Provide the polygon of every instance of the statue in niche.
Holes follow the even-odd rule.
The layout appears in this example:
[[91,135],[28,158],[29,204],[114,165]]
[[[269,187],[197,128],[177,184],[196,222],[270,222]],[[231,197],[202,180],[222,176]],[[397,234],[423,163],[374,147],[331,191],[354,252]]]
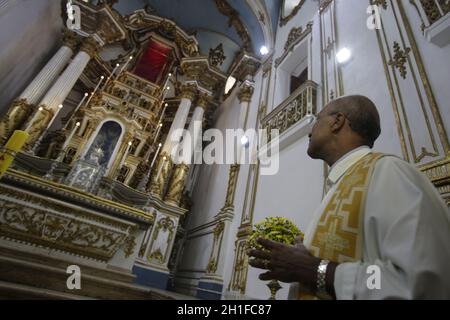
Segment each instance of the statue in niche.
[[122,132],[122,128],[117,122],[113,121],[109,121],[104,123],[86,155],[85,159],[93,161],[100,166],[105,166],[108,164],[117,145]]
[[223,44],[221,43],[214,49],[210,49],[209,54],[209,60],[210,64],[216,67],[221,66],[224,62],[226,58],[225,54],[224,56]]
[[100,163],[104,155],[104,154],[103,150],[99,147],[98,148],[97,146],[93,148],[92,152],[90,152],[87,161],[91,163],[91,164],[100,165]]

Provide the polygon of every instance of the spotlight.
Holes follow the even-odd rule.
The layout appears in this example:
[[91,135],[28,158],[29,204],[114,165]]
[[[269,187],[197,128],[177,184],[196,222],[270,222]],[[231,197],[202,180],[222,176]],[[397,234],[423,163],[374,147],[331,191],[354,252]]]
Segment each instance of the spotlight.
[[347,62],[351,59],[352,55],[351,51],[347,48],[344,48],[340,50],[336,55],[337,62],[340,64],[343,64]]
[[241,139],[241,144],[244,146],[248,146],[249,142],[249,141],[248,137],[244,135]]
[[262,46],[260,50],[261,55],[267,55],[269,53],[269,49],[265,46]]

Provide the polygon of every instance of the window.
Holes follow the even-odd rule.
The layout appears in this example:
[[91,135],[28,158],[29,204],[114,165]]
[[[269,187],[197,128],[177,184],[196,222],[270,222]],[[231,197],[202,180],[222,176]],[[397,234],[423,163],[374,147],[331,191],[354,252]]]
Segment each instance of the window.
[[293,93],[302,85],[308,80],[308,68],[305,68],[298,76],[292,75],[291,74],[290,87],[290,95]]
[[275,91],[274,95],[273,108],[277,107],[287,99],[302,85],[310,78],[310,57],[309,57],[311,37],[307,36],[296,45],[293,45],[292,52],[284,55],[282,60],[277,67],[275,83]]

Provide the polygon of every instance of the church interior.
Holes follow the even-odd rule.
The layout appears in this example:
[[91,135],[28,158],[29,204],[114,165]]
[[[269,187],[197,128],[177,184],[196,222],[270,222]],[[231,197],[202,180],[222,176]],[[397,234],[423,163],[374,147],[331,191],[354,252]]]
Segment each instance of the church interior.
[[[267,299],[274,293],[279,300],[289,299],[289,283],[275,288],[257,277],[262,271],[249,266],[246,243],[254,225],[268,217],[285,217],[305,231],[314,210],[325,196],[328,167],[324,162],[310,159],[306,152],[314,117],[334,98],[355,94],[367,96],[377,105],[381,119],[382,134],[373,149],[400,157],[424,172],[450,208],[450,3],[445,0],[141,0],[0,0],[0,145],[4,146],[18,129],[28,134],[22,149],[12,153],[4,147],[1,153],[15,158],[9,168],[1,168],[0,193],[0,297],[7,299],[191,299],[230,300]],[[201,134],[214,129],[225,135],[227,130],[278,130],[277,172],[268,174],[267,163],[259,160],[249,163],[176,162],[171,151],[175,142],[170,136],[182,131],[193,133],[193,145],[202,153],[213,141]],[[67,284],[71,265],[80,270],[82,287],[74,290]],[[274,137],[270,136],[262,145],[269,145]],[[200,122],[200,133],[193,125]]]

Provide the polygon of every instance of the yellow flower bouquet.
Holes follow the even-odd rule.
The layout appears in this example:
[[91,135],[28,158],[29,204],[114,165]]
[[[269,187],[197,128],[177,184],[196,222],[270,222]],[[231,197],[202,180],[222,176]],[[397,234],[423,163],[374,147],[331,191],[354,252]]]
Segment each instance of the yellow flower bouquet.
[[[304,237],[304,235],[295,224],[286,218],[278,217],[268,217],[263,221],[255,224],[254,228],[247,241],[247,248],[250,249],[267,250],[257,242],[258,238],[268,239],[280,243],[290,245],[294,245],[298,236]],[[271,293],[269,300],[275,300],[277,291],[282,288],[278,281],[272,280],[267,285]]]
[[295,244],[295,241],[298,236],[304,236],[304,235],[293,222],[285,218],[279,217],[268,217],[263,221],[256,224],[255,225],[253,230],[247,241],[247,247],[250,249],[256,249],[263,250],[264,248],[256,242],[258,238],[262,238],[285,244],[291,245]]

